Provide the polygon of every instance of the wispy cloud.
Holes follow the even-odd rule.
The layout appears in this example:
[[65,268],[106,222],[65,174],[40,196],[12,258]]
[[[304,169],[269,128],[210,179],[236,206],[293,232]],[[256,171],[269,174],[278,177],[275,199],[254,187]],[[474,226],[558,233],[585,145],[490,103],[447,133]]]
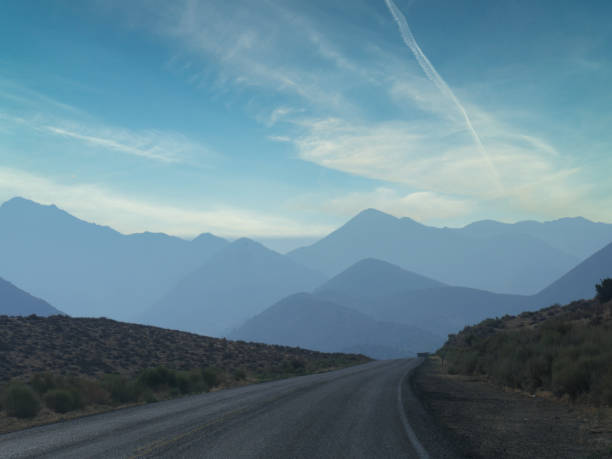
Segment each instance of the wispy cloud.
[[479,151],[486,163],[490,173],[492,175],[497,186],[500,190],[503,188],[499,178],[499,175],[492,160],[484,146],[479,135],[474,128],[471,120],[466,110],[445,81],[438,73],[427,57],[422,51],[415,39],[404,16],[392,0],[385,0],[388,7],[398,25],[402,37],[405,43],[414,54],[419,64],[427,76],[439,89],[444,94],[450,99],[460,112],[471,135]]
[[7,130],[11,126],[18,129],[34,131],[54,137],[76,142],[82,145],[88,146],[90,151],[110,151],[165,163],[182,163],[203,164],[219,155],[211,149],[197,142],[191,140],[181,133],[153,129],[149,130],[133,130],[106,125],[96,121],[91,117],[83,116],[87,121],[77,122],[73,120],[59,117],[55,115],[38,113],[34,115],[27,114],[22,116],[0,111],[0,119],[4,120],[4,126]]
[[575,168],[558,166],[554,149],[546,143],[530,137],[508,133],[492,120],[482,121],[490,134],[490,152],[502,173],[502,178],[507,185],[503,193],[495,189],[483,178],[488,176],[487,168],[473,148],[469,138],[450,121],[443,123],[438,120],[411,122],[406,121],[359,124],[336,118],[302,121],[309,134],[293,139],[301,158],[330,168],[369,178],[406,185],[419,190],[458,196],[468,196],[486,199],[497,199],[507,196],[514,196],[519,189],[532,189],[544,193],[552,180],[562,186],[569,186],[569,179],[579,171]]
[[[77,140],[93,146],[111,150],[152,160],[170,163],[182,162],[184,153],[196,150],[205,153],[205,149],[189,141],[181,135],[164,133],[158,131],[132,132],[123,129],[95,128],[84,128],[80,125],[70,129],[54,126],[46,125],[41,128],[55,135]],[[81,132],[76,131],[80,128]]]
[[45,204],[53,203],[82,219],[104,225],[108,225],[125,233],[141,232],[147,230],[188,237],[194,236],[202,232],[210,232],[227,237],[256,236],[279,237],[299,237],[320,236],[332,230],[329,226],[311,224],[294,221],[288,218],[219,204],[207,209],[177,206],[134,197],[129,197],[95,184],[83,183],[60,183],[41,176],[17,169],[0,166],[0,202],[15,196],[21,196]]

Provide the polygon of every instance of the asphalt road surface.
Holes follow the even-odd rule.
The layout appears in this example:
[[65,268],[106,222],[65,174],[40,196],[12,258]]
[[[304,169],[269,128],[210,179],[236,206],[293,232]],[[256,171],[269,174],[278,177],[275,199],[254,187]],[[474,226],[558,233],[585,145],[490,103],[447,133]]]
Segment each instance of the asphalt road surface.
[[451,457],[441,447],[430,427],[419,424],[415,430],[410,410],[417,406],[406,382],[408,373],[418,364],[417,360],[379,361],[328,373],[293,378],[145,405],[30,429],[0,436],[0,457],[47,457],[70,458],[118,457],[303,458],[352,458]]

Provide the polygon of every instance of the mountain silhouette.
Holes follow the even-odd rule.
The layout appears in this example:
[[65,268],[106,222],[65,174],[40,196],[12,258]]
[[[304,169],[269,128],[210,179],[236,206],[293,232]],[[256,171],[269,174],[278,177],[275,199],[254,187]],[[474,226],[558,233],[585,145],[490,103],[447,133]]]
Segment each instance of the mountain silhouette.
[[479,234],[512,233],[523,233],[540,239],[552,246],[576,257],[580,260],[587,258],[608,244],[612,241],[612,224],[593,222],[581,217],[563,218],[548,222],[524,221],[511,224],[488,220],[475,222],[463,228],[464,233]]
[[179,238],[157,233],[147,233],[124,235],[110,228],[83,221],[52,205],[43,205],[21,198],[14,198],[4,203],[0,208],[0,275],[15,282],[33,294],[61,306],[64,311],[73,316],[106,316],[119,319],[130,319],[163,295],[179,280],[202,264],[216,252],[227,245],[227,241],[211,235],[203,235],[190,242]]
[[222,336],[248,319],[262,311],[271,304],[292,293],[312,289],[326,280],[322,274],[300,265],[283,255],[277,253],[252,240],[244,238],[235,241],[214,255],[210,260],[178,282],[171,290],[141,316],[141,320],[156,325],[201,333],[213,336]]
[[472,288],[449,286],[429,278],[412,273],[392,264],[374,259],[366,259],[358,262],[314,290],[314,296],[366,314],[379,321],[403,324],[413,326],[439,336],[444,336],[456,332],[467,325],[479,322],[487,317],[519,312],[527,309],[537,301],[535,297],[510,294],[500,294]]
[[596,295],[595,285],[605,278],[612,278],[612,242],[578,265],[536,295],[535,294],[534,300],[543,306],[547,306],[556,303],[563,305],[575,300],[592,298]]
[[411,326],[403,324],[379,322],[366,315],[343,306],[328,301],[308,293],[298,293],[283,299],[248,321],[241,327],[230,334],[231,339],[288,345],[329,352],[360,352],[374,358],[395,358],[413,356],[415,352],[434,350],[442,344],[443,338]]
[[397,218],[373,209],[369,209],[360,213],[338,229],[311,246],[296,249],[288,254],[295,261],[333,276],[364,258],[377,258],[450,285],[458,285],[497,292],[525,294],[533,294],[552,282],[577,264],[582,259],[552,245],[549,241],[518,230],[506,231],[488,229],[482,224],[458,229],[428,227],[408,218]]
[[359,261],[314,290],[314,294],[320,298],[324,298],[342,305],[348,306],[366,313],[376,313],[377,301],[384,297],[405,291],[441,287],[445,286],[445,284],[418,274],[410,272],[390,263],[372,258]]
[[10,282],[0,278],[0,315],[17,316],[27,316],[33,314],[44,317],[54,315],[63,315],[63,313],[45,301],[35,297],[17,287]]

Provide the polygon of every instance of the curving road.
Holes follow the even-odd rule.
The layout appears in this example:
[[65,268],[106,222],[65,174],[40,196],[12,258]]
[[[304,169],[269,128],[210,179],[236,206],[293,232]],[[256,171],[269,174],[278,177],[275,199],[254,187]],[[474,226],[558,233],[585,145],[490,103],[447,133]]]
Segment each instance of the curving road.
[[[440,448],[430,428],[419,425],[416,435],[409,421],[411,409],[417,409],[405,378],[418,363],[417,359],[374,362],[338,371],[283,380],[130,408],[31,429],[0,436],[0,457],[59,457],[64,458],[125,457],[296,458],[381,458],[452,456]],[[439,448],[432,452],[430,446]]]

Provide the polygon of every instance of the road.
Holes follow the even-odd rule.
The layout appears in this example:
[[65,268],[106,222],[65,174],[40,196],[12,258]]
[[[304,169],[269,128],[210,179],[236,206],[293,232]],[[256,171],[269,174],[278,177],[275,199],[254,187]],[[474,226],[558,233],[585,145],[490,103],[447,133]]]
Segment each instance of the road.
[[434,435],[420,424],[416,435],[409,421],[411,392],[405,376],[418,364],[417,360],[376,361],[376,362],[322,374],[299,377],[150,404],[30,429],[0,436],[0,457],[56,457],[60,458],[135,457],[280,458],[382,458],[451,456],[444,453],[427,451],[430,447],[439,446]]

